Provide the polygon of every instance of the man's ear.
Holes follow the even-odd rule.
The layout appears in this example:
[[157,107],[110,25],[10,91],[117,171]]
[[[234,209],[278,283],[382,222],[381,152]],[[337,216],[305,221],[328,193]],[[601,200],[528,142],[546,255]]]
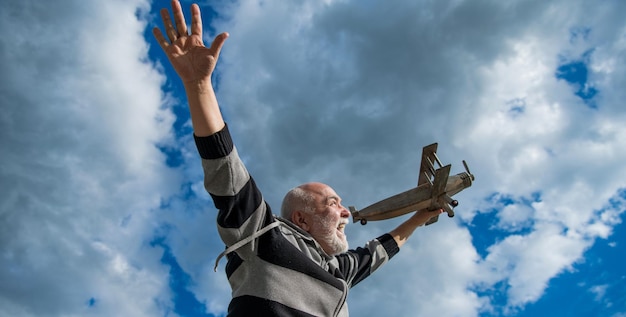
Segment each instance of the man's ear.
[[302,211],[297,210],[292,213],[291,220],[292,222],[303,230],[308,232],[310,228],[306,214]]

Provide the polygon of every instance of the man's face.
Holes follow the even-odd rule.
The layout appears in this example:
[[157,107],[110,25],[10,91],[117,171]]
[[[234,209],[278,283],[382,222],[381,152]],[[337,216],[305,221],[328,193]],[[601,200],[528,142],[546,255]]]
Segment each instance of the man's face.
[[312,193],[315,199],[314,211],[311,217],[309,232],[329,255],[339,254],[348,250],[348,243],[345,234],[344,229],[350,215],[349,211],[341,205],[341,199],[332,188],[324,184],[318,183],[307,184],[307,189]]

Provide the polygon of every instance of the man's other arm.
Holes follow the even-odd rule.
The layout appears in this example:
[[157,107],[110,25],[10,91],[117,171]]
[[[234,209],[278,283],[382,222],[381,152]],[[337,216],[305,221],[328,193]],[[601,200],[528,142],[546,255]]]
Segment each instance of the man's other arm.
[[443,212],[443,209],[439,209],[431,211],[426,209],[415,212],[411,217],[389,233],[394,239],[400,248],[404,243],[405,243],[417,227],[424,225],[427,221]]

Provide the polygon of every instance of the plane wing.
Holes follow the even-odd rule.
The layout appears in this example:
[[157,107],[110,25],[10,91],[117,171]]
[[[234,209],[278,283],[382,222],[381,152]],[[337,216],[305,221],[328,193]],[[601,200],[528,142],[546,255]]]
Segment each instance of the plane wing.
[[427,183],[432,184],[433,178],[435,174],[436,169],[434,165],[437,162],[441,168],[441,164],[436,154],[438,143],[434,143],[423,148],[422,158],[421,163],[417,186]]
[[[451,168],[450,164],[440,168],[435,171],[431,193],[431,202],[430,209],[432,210],[440,208],[444,208],[448,212],[447,204],[441,202],[441,198],[446,194],[446,187],[448,180],[449,175]],[[428,221],[425,225],[429,225],[438,221],[439,216],[435,216]]]
[[432,189],[432,198],[433,198],[432,202],[431,207],[436,208],[437,198],[446,193],[446,187],[449,175],[451,168],[450,164],[437,169],[435,172]]
[[[438,199],[435,199],[445,193],[446,186],[451,166],[449,165],[444,167],[436,154],[438,143],[433,143],[423,148],[422,158],[418,180],[418,186],[422,185],[427,183],[431,185],[431,204],[430,208],[433,209],[439,208]],[[430,219],[426,225],[432,224],[438,220],[438,216],[437,216]]]

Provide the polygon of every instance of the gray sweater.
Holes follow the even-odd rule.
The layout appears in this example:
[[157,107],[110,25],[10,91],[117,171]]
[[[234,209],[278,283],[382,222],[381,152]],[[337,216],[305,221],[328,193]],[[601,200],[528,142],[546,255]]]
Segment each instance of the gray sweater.
[[346,300],[349,289],[367,277],[399,251],[396,241],[388,234],[368,242],[365,246],[334,256],[328,256],[310,235],[290,222],[274,216],[239,157],[227,128],[209,137],[194,137],[201,157],[205,178],[205,186],[219,211],[217,219],[218,231],[228,250],[226,272],[232,291],[232,299],[228,309],[228,316],[349,316]]

